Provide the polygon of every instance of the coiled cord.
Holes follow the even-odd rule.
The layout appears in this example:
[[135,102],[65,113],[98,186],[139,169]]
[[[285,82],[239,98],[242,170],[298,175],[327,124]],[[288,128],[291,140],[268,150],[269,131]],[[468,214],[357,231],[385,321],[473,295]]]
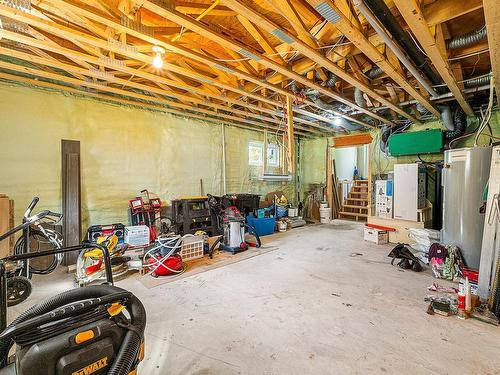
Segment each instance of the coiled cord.
[[[182,274],[185,270],[184,265],[181,270],[176,270],[171,268],[166,265],[166,260],[175,253],[181,250],[183,239],[189,237],[193,237],[193,234],[187,234],[183,236],[177,235],[167,235],[158,237],[155,242],[157,245],[148,250],[144,255],[143,260],[143,266],[150,268],[148,274],[152,275],[158,268],[162,266],[175,274]],[[161,258],[154,257],[152,254],[161,251],[163,248],[168,250],[166,255],[162,255]],[[155,259],[150,263],[146,260],[149,258]]]

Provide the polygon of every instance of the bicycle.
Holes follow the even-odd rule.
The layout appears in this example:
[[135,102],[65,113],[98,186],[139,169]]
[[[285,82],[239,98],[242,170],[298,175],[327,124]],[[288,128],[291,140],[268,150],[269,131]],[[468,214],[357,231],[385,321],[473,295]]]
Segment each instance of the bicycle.
[[[30,247],[30,243],[35,240],[39,245],[44,242],[51,244],[56,249],[61,249],[63,244],[63,239],[61,234],[55,230],[44,227],[43,224],[48,223],[54,225],[61,221],[63,215],[48,210],[44,210],[34,215],[31,215],[34,208],[39,201],[39,197],[34,197],[24,213],[22,223],[8,231],[0,236],[0,242],[21,231],[22,235],[16,242],[14,248],[14,256],[20,256],[39,252],[39,248],[34,252]],[[14,306],[27,299],[31,293],[32,289],[31,281],[33,274],[47,275],[54,271],[61,263],[63,258],[63,253],[51,253],[46,255],[52,257],[50,264],[45,268],[38,268],[30,263],[30,258],[23,258],[15,261],[11,260],[5,262],[5,270],[7,278],[7,306]]]

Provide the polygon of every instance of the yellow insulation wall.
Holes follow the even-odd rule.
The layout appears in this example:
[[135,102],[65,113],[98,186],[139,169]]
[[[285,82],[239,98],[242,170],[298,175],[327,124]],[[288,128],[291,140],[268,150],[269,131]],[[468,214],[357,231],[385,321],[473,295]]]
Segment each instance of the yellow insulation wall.
[[[200,195],[200,179],[203,180],[204,193],[222,194],[222,167],[221,126],[177,117],[166,114],[108,104],[89,99],[26,87],[0,84],[0,193],[6,193],[15,200],[16,224],[20,221],[24,208],[35,194],[40,197],[39,209],[61,210],[61,139],[77,140],[81,141],[82,204],[83,229],[92,224],[127,223],[127,202],[145,188],[168,200],[181,196]],[[265,183],[257,180],[260,168],[248,166],[248,142],[263,140],[263,133],[226,126],[227,192],[250,192],[264,194],[279,187],[293,196],[294,183]]]

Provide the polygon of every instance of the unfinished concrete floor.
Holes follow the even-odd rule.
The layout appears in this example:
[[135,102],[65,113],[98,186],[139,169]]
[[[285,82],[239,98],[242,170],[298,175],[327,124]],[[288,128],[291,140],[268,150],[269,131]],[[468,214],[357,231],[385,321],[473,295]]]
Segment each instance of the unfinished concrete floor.
[[[296,229],[271,244],[276,250],[247,260],[150,289],[146,288],[133,276],[117,283],[135,293],[145,304],[148,314],[146,337],[146,358],[140,369],[139,374],[191,375],[276,374],[364,374],[368,373],[441,374],[500,374],[500,328],[473,320],[462,321],[454,317],[430,316],[426,314],[427,304],[422,300],[428,293],[426,287],[435,281],[429,272],[416,273],[391,266],[387,255],[391,246],[379,246],[362,241],[362,225],[342,223],[335,225],[319,225]],[[72,285],[69,275],[59,275],[37,279],[32,297],[25,303],[9,310],[10,316],[47,296],[66,289]],[[356,252],[363,255],[350,256]]]

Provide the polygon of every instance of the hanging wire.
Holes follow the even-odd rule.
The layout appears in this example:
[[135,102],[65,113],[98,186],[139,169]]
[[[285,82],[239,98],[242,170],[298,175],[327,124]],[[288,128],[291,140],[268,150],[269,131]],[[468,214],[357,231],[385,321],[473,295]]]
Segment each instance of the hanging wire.
[[[352,44],[352,42],[344,42],[339,44],[339,41],[343,41],[345,38],[343,34],[336,43],[315,48],[315,50],[319,50],[331,48],[331,50],[327,52],[330,53],[334,48],[347,45]],[[261,55],[268,57],[279,56],[283,58],[287,55],[292,54],[296,55],[301,52],[297,50],[288,50],[290,51],[278,52],[270,54],[264,53]],[[223,62],[237,62],[248,61],[252,58],[242,58],[240,59],[215,59],[216,61]],[[338,55],[343,58],[345,56]],[[294,57],[296,56],[292,56],[292,58]]]

